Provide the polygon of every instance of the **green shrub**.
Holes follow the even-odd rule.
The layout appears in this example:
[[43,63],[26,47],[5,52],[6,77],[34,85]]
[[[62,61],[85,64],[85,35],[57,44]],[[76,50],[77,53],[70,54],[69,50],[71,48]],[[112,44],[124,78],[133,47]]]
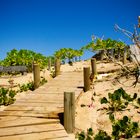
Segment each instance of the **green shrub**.
[[99,132],[95,135],[94,140],[111,140],[111,138],[105,131],[101,130],[99,130]]
[[108,93],[108,99],[105,97],[104,96],[101,100],[101,104],[108,104],[108,106],[107,110],[110,112],[118,111],[122,111],[124,109],[128,106],[129,102],[131,102],[137,98],[137,94],[135,92],[132,98],[129,94],[127,94],[123,88],[119,88],[119,89],[114,91],[114,93]]
[[14,90],[10,90],[5,88],[0,88],[0,106],[3,105],[7,106],[14,103],[15,99],[14,96],[15,98],[16,92]]
[[77,140],[93,140],[93,132],[92,128],[91,128],[87,129],[87,130],[86,134],[83,130],[80,134],[79,132],[76,137],[79,139]]
[[[26,84],[20,85],[19,84],[20,92],[31,90],[32,91],[34,91],[35,90],[33,81]],[[47,81],[45,78],[42,78],[41,82],[40,80],[40,85],[39,86],[43,85],[48,82]]]
[[40,82],[40,86],[45,84],[46,82],[47,84],[47,80],[44,78],[42,78]]
[[29,83],[21,85],[21,87],[19,84],[20,92],[31,90],[32,92],[34,90],[34,86],[33,82],[29,82]]
[[131,121],[131,119],[126,116],[119,120],[115,120],[114,111],[120,111],[127,107],[129,102],[133,102],[135,100],[140,106],[140,98],[137,99],[137,95],[135,92],[133,95],[133,97],[132,97],[123,90],[123,88],[120,88],[120,89],[113,91],[115,92],[111,94],[110,92],[108,95],[108,99],[105,97],[104,96],[101,100],[101,104],[108,104],[109,107],[107,109],[109,112],[109,118],[112,124],[112,133],[110,137],[104,130],[99,130],[97,134],[93,135],[93,131],[92,128],[90,128],[86,131],[88,132],[81,131],[83,132],[77,134],[77,136],[78,140],[120,140],[121,138],[126,139],[134,137],[139,131],[140,129],[138,123],[139,122],[135,122]]
[[124,138],[126,139],[131,138],[138,132],[139,128],[138,123],[136,122],[132,122],[131,119],[126,116],[124,116],[123,119],[114,121],[112,127],[112,138],[115,140],[119,140],[120,138]]

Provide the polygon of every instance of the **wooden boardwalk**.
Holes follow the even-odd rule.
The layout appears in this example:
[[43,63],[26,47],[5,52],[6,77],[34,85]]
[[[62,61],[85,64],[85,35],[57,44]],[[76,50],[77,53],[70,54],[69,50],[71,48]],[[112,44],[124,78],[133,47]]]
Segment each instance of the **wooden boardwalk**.
[[82,88],[77,88],[82,86],[83,82],[83,73],[81,72],[65,72],[60,75],[41,87],[34,91],[29,93],[25,96],[18,98],[14,104],[9,106],[3,111],[0,112],[0,140],[70,140],[70,139],[63,126],[60,122],[58,115],[58,113],[63,113],[63,104],[64,92],[75,92],[76,98],[76,99],[83,90]]

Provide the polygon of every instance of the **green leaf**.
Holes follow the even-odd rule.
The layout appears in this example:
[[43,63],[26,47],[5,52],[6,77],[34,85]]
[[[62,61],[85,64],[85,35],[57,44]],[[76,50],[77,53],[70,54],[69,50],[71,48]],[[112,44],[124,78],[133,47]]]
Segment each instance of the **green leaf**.
[[133,98],[133,100],[137,98],[137,93],[134,93]]
[[108,99],[107,101],[106,97],[103,97],[101,100],[101,104],[103,104],[106,103],[104,104],[108,103]]
[[87,130],[87,134],[93,136],[93,132],[92,128],[90,128]]
[[78,135],[78,140],[85,140],[85,133],[83,131],[79,134]]
[[125,102],[126,107],[129,103],[130,102]]
[[115,120],[113,113],[110,113],[109,116],[109,120],[110,118],[111,122],[114,122]]
[[110,99],[112,98],[112,94],[110,93],[108,93],[109,100]]
[[140,106],[140,98],[139,99],[138,97],[137,102]]
[[95,135],[94,140],[111,140],[111,138],[105,131],[101,130],[99,130],[99,132]]
[[13,90],[9,91],[9,95],[12,99],[16,94],[15,91],[11,91]]
[[129,121],[127,120],[129,120],[127,116],[125,116],[124,115],[123,120],[125,123]]

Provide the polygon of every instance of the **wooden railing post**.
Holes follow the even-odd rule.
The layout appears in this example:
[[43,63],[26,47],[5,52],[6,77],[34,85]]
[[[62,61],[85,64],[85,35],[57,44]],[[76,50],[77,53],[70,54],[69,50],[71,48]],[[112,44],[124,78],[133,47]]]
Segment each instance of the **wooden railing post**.
[[114,49],[112,47],[111,52],[111,58],[114,63]]
[[105,50],[101,50],[100,53],[101,53],[100,60],[103,61],[105,52]]
[[126,64],[127,60],[127,51],[125,46],[123,56],[123,64]]
[[91,62],[92,74],[93,78],[95,78],[97,74],[97,69],[96,62],[96,58],[91,58]]
[[55,61],[55,76],[58,76],[60,73],[60,59],[56,58]]
[[51,71],[51,58],[49,58],[48,61],[48,70]]
[[40,69],[39,65],[34,63],[33,66],[33,71],[34,83],[34,87],[35,89],[39,87],[40,81]]
[[121,56],[121,51],[119,47],[118,49],[118,60],[119,62],[121,57],[120,54]]
[[90,88],[90,67],[85,67],[84,70],[84,90],[85,92],[89,90]]
[[69,133],[73,133],[75,130],[75,93],[73,92],[64,92],[64,127],[68,134]]

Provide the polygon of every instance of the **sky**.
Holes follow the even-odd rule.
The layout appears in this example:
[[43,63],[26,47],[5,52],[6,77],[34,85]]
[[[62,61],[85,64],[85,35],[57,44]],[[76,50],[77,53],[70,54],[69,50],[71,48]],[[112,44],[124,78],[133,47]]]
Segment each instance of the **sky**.
[[[140,14],[140,0],[0,0],[0,59],[4,59],[6,57],[6,53],[13,49],[25,49],[32,50],[36,52],[41,53],[46,56],[53,55],[55,51],[59,50],[61,48],[68,48],[79,49],[87,44],[91,41],[91,36],[94,35],[100,37],[104,36],[104,39],[111,38],[117,40],[121,40],[127,44],[131,44],[131,42],[123,33],[114,31],[114,25],[117,24],[121,27],[133,32],[133,26],[138,24],[138,17]],[[93,54],[90,52],[86,52],[82,59],[90,58]]]

